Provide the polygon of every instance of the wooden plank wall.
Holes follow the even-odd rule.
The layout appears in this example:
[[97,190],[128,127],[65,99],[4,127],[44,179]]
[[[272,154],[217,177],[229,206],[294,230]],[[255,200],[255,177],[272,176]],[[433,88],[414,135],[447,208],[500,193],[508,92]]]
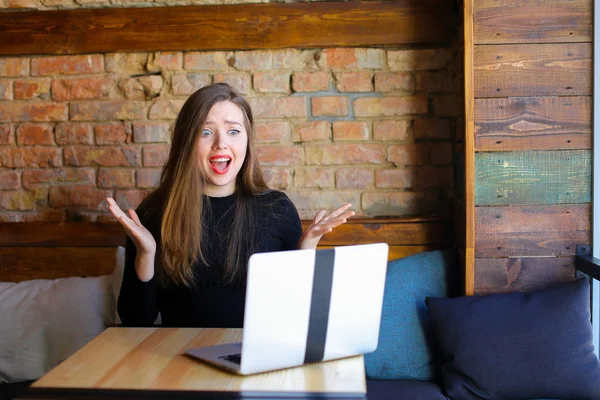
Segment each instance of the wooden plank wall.
[[592,42],[593,0],[513,0],[500,2],[496,0],[469,0],[473,9],[473,45],[474,150],[475,252],[474,292],[483,293],[536,289],[554,282],[574,279],[573,259],[576,244],[590,243],[592,96]]
[[[50,279],[77,276],[85,277],[112,274],[114,267],[114,257],[117,246],[124,246],[126,236],[119,224],[81,223],[0,223],[0,281],[16,282],[32,279]],[[433,218],[406,218],[352,219],[321,239],[319,248],[357,244],[384,242],[389,244],[389,260],[395,259],[422,252],[437,249],[446,249],[452,247],[452,221]],[[311,221],[303,221],[304,229]]]

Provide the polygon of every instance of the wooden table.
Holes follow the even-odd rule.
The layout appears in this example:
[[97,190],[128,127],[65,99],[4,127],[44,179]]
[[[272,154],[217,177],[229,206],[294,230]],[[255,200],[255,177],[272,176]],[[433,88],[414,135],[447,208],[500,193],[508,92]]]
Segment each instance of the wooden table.
[[363,356],[353,357],[243,377],[226,372],[185,355],[183,351],[188,348],[241,341],[242,329],[166,328],[112,328],[108,329],[70,357],[32,384],[31,389],[23,398],[233,398],[253,399],[334,398],[366,398],[366,388]]

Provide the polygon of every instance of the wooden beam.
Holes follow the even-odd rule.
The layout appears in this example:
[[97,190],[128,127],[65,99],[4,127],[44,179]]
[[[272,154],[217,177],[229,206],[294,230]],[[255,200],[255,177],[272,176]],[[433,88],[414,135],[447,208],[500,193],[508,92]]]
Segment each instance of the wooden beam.
[[452,2],[433,0],[404,0],[398,1],[281,3],[135,8],[122,8],[8,12],[0,12],[0,55],[102,53],[107,52],[218,50],[241,50],[258,49],[384,46],[450,43],[457,26],[457,14]]

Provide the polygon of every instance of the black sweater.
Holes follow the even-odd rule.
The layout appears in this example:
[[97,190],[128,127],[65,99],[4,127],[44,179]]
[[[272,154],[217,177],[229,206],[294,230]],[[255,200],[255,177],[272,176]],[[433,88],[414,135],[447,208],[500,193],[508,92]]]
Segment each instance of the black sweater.
[[[193,265],[196,287],[190,288],[182,285],[162,287],[156,273],[160,265],[160,235],[161,213],[156,211],[161,207],[146,200],[137,210],[142,223],[153,235],[157,244],[157,256],[155,262],[155,276],[148,282],[140,281],[135,271],[136,247],[128,237],[126,248],[126,259],[123,279],[118,304],[118,311],[123,324],[130,326],[145,326],[152,325],[160,311],[163,326],[221,327],[242,327],[244,314],[246,265],[243,266],[242,277],[236,282],[226,283],[223,279],[228,234],[235,212],[237,194],[221,198],[205,198],[205,209],[203,213],[207,228],[207,237],[203,242],[203,252],[208,264],[200,262]],[[302,232],[301,224],[296,208],[283,192],[272,191],[251,198],[254,219],[253,240],[256,252],[267,252],[296,249]]]

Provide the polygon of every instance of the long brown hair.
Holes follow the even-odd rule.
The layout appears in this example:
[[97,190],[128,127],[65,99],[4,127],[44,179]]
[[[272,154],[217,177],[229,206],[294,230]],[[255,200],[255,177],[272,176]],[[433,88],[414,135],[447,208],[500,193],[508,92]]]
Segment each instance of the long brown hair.
[[254,123],[251,108],[245,99],[226,83],[216,83],[199,89],[187,99],[178,115],[175,125],[168,160],[163,168],[159,185],[151,195],[159,198],[163,204],[161,226],[161,250],[159,256],[163,267],[157,270],[163,284],[175,283],[191,287],[194,283],[193,264],[201,260],[207,262],[202,247],[203,240],[206,230],[203,218],[203,195],[206,182],[198,167],[196,154],[197,142],[210,109],[218,102],[229,101],[239,106],[244,115],[244,124],[247,132],[248,142],[246,157],[236,180],[237,205],[229,238],[224,277],[227,282],[238,278],[252,248],[253,215],[251,201],[252,197],[268,190],[255,154],[254,141]]

